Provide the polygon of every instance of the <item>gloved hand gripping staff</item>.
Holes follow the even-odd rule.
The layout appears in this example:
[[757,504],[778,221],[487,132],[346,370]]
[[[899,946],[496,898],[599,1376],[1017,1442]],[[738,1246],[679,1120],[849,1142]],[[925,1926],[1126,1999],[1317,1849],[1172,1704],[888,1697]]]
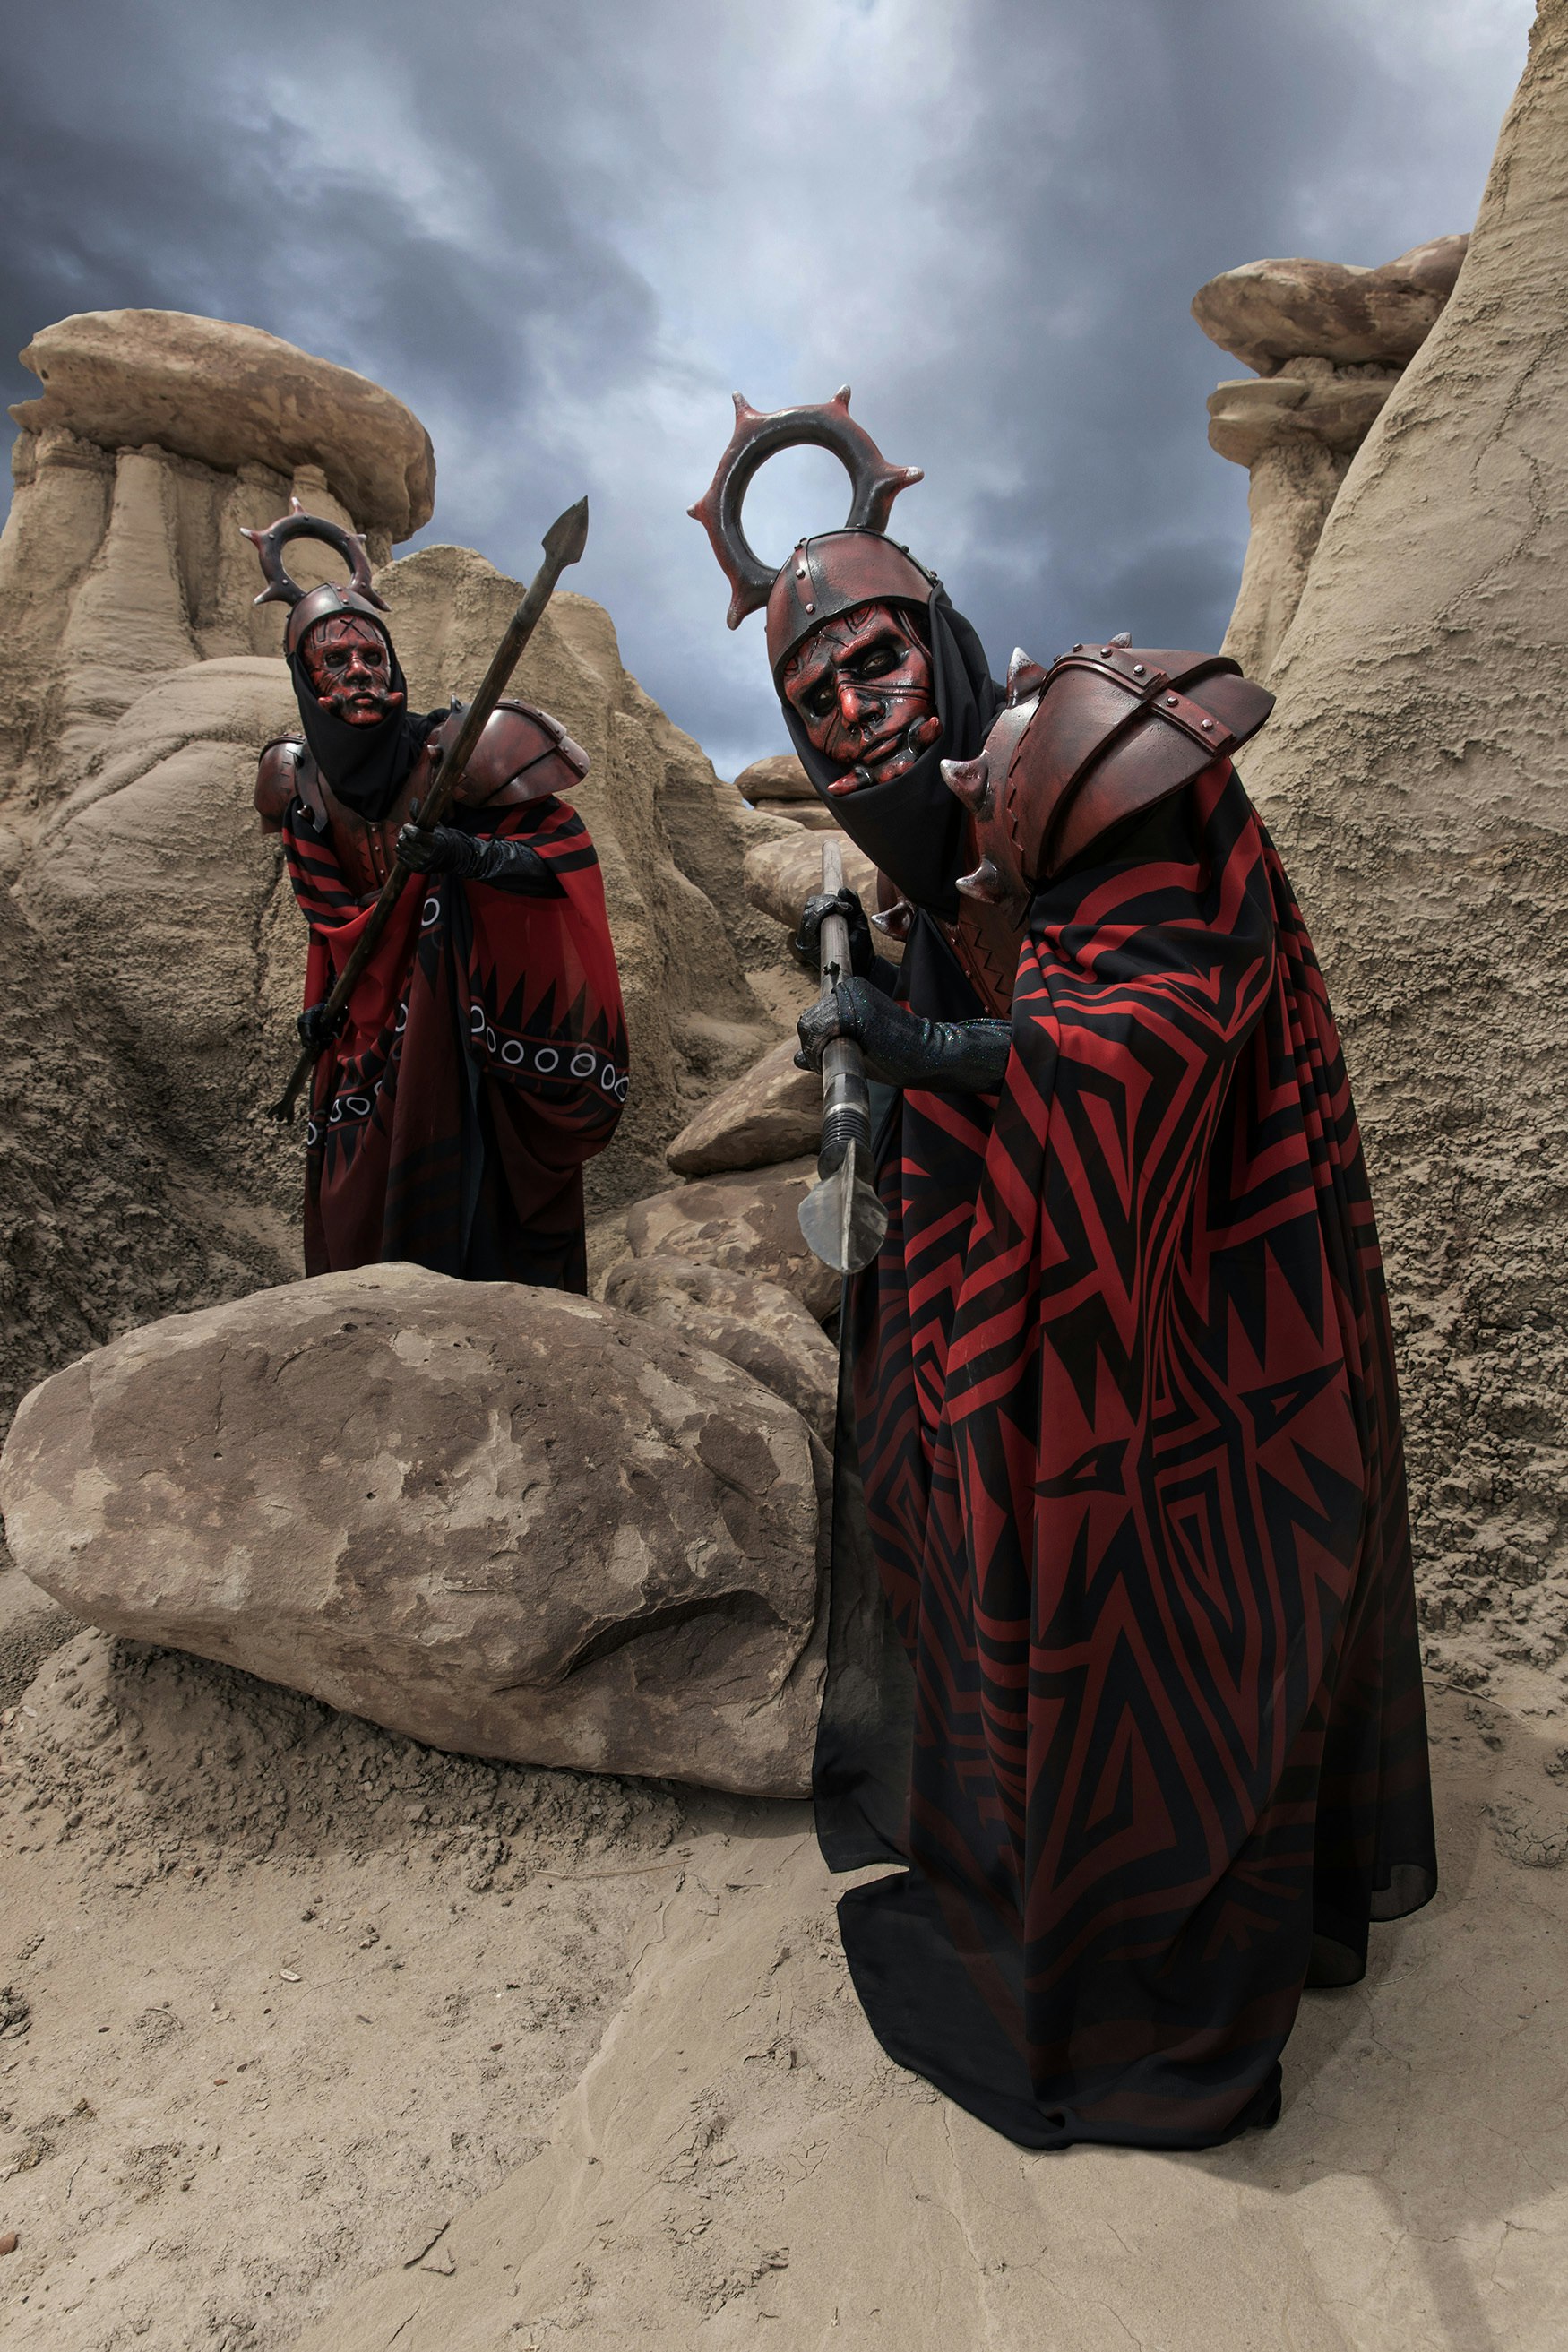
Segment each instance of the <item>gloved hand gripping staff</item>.
[[[876,1192],[871,1150],[870,1102],[864,1057],[858,1045],[846,1036],[830,1039],[822,1053],[823,1119],[817,1182],[799,1206],[798,1222],[809,1247],[824,1263],[842,1273],[858,1272],[877,1255],[887,1232],[888,1215]],[[848,926],[843,914],[835,909],[825,915],[820,930],[822,995],[828,1000],[852,970]],[[842,860],[837,840],[828,837],[822,847],[822,889],[834,895],[843,887]]]

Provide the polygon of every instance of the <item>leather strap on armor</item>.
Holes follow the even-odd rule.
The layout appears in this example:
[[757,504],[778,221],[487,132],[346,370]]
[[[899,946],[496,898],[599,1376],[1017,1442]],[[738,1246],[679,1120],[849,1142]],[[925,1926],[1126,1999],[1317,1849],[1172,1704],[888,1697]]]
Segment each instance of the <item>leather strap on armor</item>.
[[[336,799],[305,742],[292,737],[275,739],[262,749],[254,799],[264,831],[279,832],[291,801],[301,803],[317,833],[329,834],[347,887],[357,898],[378,893],[395,858],[397,836],[416,802],[426,801],[435,778],[437,754],[455,741],[466,708],[456,704],[427,740],[392,807],[378,823],[369,823]],[[552,716],[521,701],[504,700],[493,711],[455,797],[458,806],[499,810],[571,792],[588,770],[588,757]]]
[[1077,646],[1047,671],[1018,653],[1008,669],[1008,699],[974,761],[944,762],[942,773],[973,820],[977,864],[959,883],[960,891],[975,902],[1022,910],[1037,889],[1095,846],[1111,829],[1152,808],[1252,736],[1272,710],[1273,698],[1225,656],[1167,649],[1138,649],[1119,638],[1099,646]]

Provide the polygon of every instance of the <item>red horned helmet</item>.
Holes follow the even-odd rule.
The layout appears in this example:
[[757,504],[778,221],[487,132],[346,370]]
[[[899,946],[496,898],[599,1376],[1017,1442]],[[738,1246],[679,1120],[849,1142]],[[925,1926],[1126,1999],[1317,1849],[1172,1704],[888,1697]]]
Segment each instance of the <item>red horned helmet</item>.
[[[825,622],[860,607],[894,603],[925,607],[938,581],[885,533],[894,498],[922,477],[921,468],[891,466],[848,411],[850,387],[844,386],[829,403],[761,413],[735,393],[736,426],[707,492],[689,512],[705,527],[717,559],[732,588],[727,625],[734,629],[749,613],[766,606],[768,655],[775,679],[791,651]],[[841,461],[850,479],[852,504],[841,530],[800,541],[782,569],[766,564],[752,550],[742,526],[742,510],[746,490],[762,464],[783,450],[803,445],[822,446]]]
[[[241,525],[242,532],[256,547],[267,584],[254,601],[258,606],[277,600],[291,606],[283,645],[287,656],[298,652],[308,631],[319,621],[348,614],[369,618],[385,637],[388,633],[376,616],[388,607],[374,587],[368,554],[362,538],[331,520],[308,514],[298,499],[291,499],[290,511],[260,531]],[[289,576],[282,561],[282,548],[295,539],[312,539],[333,548],[350,566],[351,579],[347,589],[329,583],[306,592]]]

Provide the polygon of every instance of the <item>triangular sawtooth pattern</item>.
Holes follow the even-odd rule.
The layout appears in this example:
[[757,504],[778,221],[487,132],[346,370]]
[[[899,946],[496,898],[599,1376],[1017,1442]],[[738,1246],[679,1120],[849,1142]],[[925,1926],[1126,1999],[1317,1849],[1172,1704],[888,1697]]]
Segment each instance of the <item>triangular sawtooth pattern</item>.
[[[1020,2138],[1204,2144],[1269,2096],[1319,1931],[1362,1937],[1394,1860],[1431,1876],[1431,1831],[1396,1402],[1384,1287],[1354,1117],[1325,992],[1289,887],[1236,778],[1216,768],[1194,786],[1180,853],[1120,866],[1058,884],[1038,901],[1017,974],[1010,1077],[996,1106],[906,1094],[882,1174],[889,1241],[849,1302],[860,1465],[878,1563],[913,1667],[915,1718],[907,1893],[845,1898],[845,1935],[858,1981],[888,2045]],[[920,1983],[890,1937],[937,1916],[1020,2057],[1005,2084],[955,2053],[956,2012],[919,2047]],[[921,1003],[918,939],[905,958],[912,1002]]]

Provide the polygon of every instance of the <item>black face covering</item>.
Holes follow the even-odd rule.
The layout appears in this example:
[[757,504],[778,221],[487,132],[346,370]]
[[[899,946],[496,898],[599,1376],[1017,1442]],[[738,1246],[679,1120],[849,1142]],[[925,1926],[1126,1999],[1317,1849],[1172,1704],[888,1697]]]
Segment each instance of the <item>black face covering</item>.
[[812,746],[802,721],[787,700],[782,703],[790,735],[814,788],[842,829],[913,904],[952,919],[959,908],[955,882],[963,864],[963,809],[941,777],[940,761],[974,757],[1005,697],[990,677],[983,648],[973,627],[936,589],[927,606],[936,705],[943,733],[906,773],[881,784],[862,785],[850,794],[832,795],[826,787],[849,771],[827,760]]
[[[372,727],[353,726],[327,711],[317,696],[299,650],[287,656],[306,740],[325,781],[339,800],[368,823],[378,823],[389,814],[426,740],[447,713],[411,714],[405,704]],[[406,696],[406,683],[389,635],[382,630],[387,645],[392,687]]]

